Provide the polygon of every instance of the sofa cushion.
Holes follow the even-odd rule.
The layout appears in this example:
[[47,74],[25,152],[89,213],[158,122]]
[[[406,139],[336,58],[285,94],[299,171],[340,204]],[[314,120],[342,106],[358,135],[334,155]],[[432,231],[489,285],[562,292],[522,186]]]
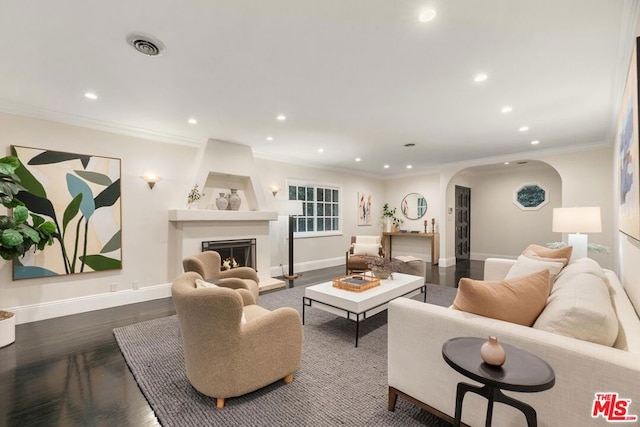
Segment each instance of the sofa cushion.
[[524,276],[498,281],[482,281],[465,278],[460,279],[457,293],[453,305],[455,309],[526,326],[531,326],[545,306],[550,288],[550,277],[547,269]]
[[524,255],[531,258],[538,258],[543,260],[552,261],[562,261],[565,267],[569,262],[571,258],[572,254],[573,246],[566,246],[561,248],[553,249],[538,245],[534,244],[530,244],[523,252],[523,256]]
[[506,275],[505,279],[510,279],[527,275],[544,270],[549,272],[551,283],[553,282],[562,269],[564,265],[562,261],[552,261],[520,255],[515,263]]
[[379,256],[380,244],[373,244],[355,243],[353,246],[353,254],[357,256]]
[[605,273],[596,262],[587,258],[583,258],[568,265],[558,277],[550,294],[545,308],[534,324],[534,328],[612,347],[618,335],[618,320],[611,301],[609,285]]

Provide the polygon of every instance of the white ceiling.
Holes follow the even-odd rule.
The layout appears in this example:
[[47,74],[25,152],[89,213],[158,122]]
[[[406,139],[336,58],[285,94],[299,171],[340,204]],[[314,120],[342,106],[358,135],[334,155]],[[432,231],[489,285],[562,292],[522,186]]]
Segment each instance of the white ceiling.
[[[412,172],[420,172],[438,164],[580,145],[610,143],[617,103],[627,66],[638,1],[628,0],[202,0],[118,0],[102,1],[70,0],[3,0],[0,4],[0,110],[194,145],[215,138],[252,146],[258,156],[391,176],[407,173],[406,164],[413,164]],[[167,53],[159,57],[145,57],[126,44],[126,36],[134,31],[152,35],[164,43]],[[424,6],[437,10],[437,17],[427,24],[416,19]],[[480,71],[490,75],[484,84],[473,83],[473,76]],[[85,91],[94,91],[100,98],[93,102],[83,97]],[[508,115],[500,111],[506,104],[514,107]],[[197,117],[198,125],[188,125],[187,118]],[[522,124],[531,127],[527,133],[517,131]],[[283,123],[275,119],[279,113],[288,116]]]

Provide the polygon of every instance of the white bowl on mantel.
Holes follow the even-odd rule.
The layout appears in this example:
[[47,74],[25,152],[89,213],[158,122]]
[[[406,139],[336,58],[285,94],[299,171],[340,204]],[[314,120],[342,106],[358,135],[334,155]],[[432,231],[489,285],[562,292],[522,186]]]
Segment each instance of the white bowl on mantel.
[[12,313],[13,315],[7,318],[0,318],[0,348],[9,345],[15,341],[15,321],[16,317],[14,313]]

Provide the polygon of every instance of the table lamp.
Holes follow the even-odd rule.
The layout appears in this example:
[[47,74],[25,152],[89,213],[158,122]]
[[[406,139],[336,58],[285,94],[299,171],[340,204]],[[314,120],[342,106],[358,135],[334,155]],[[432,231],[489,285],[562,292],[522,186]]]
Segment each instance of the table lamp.
[[588,235],[583,233],[593,233],[602,231],[600,207],[574,207],[570,208],[553,208],[552,232],[568,233],[568,245],[573,246],[572,260],[587,257]]

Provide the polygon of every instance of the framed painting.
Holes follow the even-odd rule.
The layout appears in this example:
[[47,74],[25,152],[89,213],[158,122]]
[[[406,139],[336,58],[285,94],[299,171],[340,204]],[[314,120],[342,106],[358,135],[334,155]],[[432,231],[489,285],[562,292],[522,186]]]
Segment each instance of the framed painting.
[[358,192],[357,196],[358,206],[358,226],[371,226],[371,214],[372,196],[370,193]]
[[513,203],[522,210],[538,210],[549,202],[549,190],[538,184],[521,184],[514,192]]
[[74,274],[118,269],[122,269],[121,236],[121,159],[17,146],[12,146],[11,151],[20,161],[21,165],[16,172],[25,190],[18,193],[17,197],[32,212],[54,222],[57,228],[52,245],[37,253],[30,253],[13,262],[13,280]]
[[620,231],[640,241],[640,186],[638,182],[640,178],[639,157],[640,153],[638,133],[638,48],[638,39],[636,39],[629,68],[618,119],[617,143],[619,160],[618,164],[619,204],[618,208],[619,216],[619,227]]

